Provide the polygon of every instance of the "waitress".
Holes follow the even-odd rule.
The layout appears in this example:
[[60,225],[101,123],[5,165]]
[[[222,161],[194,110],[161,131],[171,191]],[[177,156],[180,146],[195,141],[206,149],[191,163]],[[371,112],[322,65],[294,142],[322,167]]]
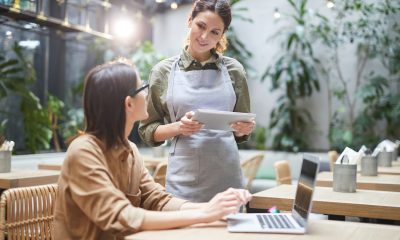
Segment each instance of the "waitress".
[[193,111],[197,109],[209,109],[225,111],[250,112],[250,104],[249,95],[244,68],[237,60],[223,56],[222,52],[226,49],[227,42],[224,34],[231,23],[231,10],[228,0],[197,0],[194,4],[189,17],[189,30],[187,43],[180,55],[166,59],[154,66],[149,76],[150,86],[148,98],[148,108],[149,118],[140,122],[139,133],[144,142],[151,146],[158,146],[168,139],[172,139],[169,156],[166,180],[166,190],[175,196],[195,202],[202,202],[210,200],[215,194],[230,187],[237,188],[244,187],[237,144],[246,140],[254,128],[256,122],[237,122],[232,124],[233,132],[202,129],[203,125],[196,121],[192,120]]

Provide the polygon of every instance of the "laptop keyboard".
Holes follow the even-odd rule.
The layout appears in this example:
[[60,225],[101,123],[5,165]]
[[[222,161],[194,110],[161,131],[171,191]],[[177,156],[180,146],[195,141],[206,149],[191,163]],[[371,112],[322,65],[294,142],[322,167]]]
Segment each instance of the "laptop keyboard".
[[287,215],[266,214],[265,214],[261,215],[257,215],[257,218],[260,224],[263,229],[267,228],[272,229],[294,229],[295,227],[289,219]]

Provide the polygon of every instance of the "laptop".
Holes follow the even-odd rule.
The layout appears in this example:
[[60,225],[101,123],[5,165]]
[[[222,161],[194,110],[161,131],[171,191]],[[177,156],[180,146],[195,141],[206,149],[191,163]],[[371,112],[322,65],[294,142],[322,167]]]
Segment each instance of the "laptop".
[[281,233],[302,234],[306,233],[307,221],[311,210],[312,198],[315,186],[316,178],[319,168],[319,158],[308,154],[304,154],[295,197],[293,204],[291,213],[244,213],[234,214],[227,216],[228,226],[228,232],[251,232],[274,233]]

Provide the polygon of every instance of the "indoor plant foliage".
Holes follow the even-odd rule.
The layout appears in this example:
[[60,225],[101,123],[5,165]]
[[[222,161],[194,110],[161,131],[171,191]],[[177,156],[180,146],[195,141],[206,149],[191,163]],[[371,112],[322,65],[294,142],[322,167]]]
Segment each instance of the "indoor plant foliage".
[[[243,42],[239,38],[234,26],[231,25],[227,30],[226,35],[228,42],[228,48],[224,54],[237,60],[242,63],[247,72],[253,70],[246,60],[250,59],[252,57],[252,53],[248,50]],[[252,19],[247,17],[243,16],[248,10],[248,8],[239,6],[242,0],[231,0],[230,2],[232,10],[232,18],[234,21],[237,20],[253,23]]]
[[306,108],[302,107],[299,101],[307,97],[311,96],[314,91],[319,91],[319,83],[317,73],[317,68],[319,64],[319,60],[314,56],[312,45],[314,41],[313,34],[313,26],[311,22],[314,18],[319,16],[313,14],[306,10],[307,0],[296,1],[288,0],[293,9],[293,14],[286,20],[291,21],[287,27],[275,34],[273,39],[277,38],[282,39],[281,46],[281,50],[278,56],[274,58],[274,62],[269,65],[262,77],[262,80],[269,79],[272,83],[271,91],[283,91],[282,95],[278,98],[276,106],[272,111],[270,115],[271,118],[269,128],[271,128],[273,136],[273,148],[281,150],[295,151],[304,150],[307,146],[304,131],[307,125],[313,122],[310,112]]
[[132,61],[139,70],[140,76],[142,80],[147,82],[151,69],[159,62],[165,58],[165,57],[160,54],[157,53],[154,48],[151,42],[149,41],[144,41],[143,43],[139,45],[139,46],[132,55],[131,59]]
[[[333,87],[333,95],[340,101],[340,106],[334,111],[330,111],[330,139],[332,147],[341,150],[347,145],[357,149],[363,144],[372,147],[382,138],[397,138],[400,134],[398,128],[400,112],[398,85],[400,81],[400,72],[399,68],[400,58],[400,22],[397,16],[400,11],[400,3],[395,1],[375,1],[371,3],[359,0],[338,1],[333,9],[334,17],[330,22],[326,17],[321,22],[320,26],[316,29],[323,43],[328,47],[326,51],[331,56],[325,67],[328,71],[327,79],[335,79],[338,84]],[[355,76],[345,76],[340,56],[342,49],[347,46],[353,46],[357,57]],[[384,131],[377,126],[384,124]],[[349,85],[354,81],[354,86]]]
[[[50,127],[50,122],[48,117],[47,110],[42,107],[38,98],[29,88],[36,80],[35,72],[31,63],[24,58],[22,46],[21,48],[16,42],[12,48],[12,52],[3,52],[0,58],[0,99],[12,96],[17,97],[15,98],[19,103],[19,110],[20,112],[10,109],[6,112],[4,112],[6,117],[12,115],[23,121],[24,141],[26,146],[31,152],[35,152],[40,149],[49,149],[49,143],[52,133]],[[10,55],[14,55],[14,57],[6,57]]]

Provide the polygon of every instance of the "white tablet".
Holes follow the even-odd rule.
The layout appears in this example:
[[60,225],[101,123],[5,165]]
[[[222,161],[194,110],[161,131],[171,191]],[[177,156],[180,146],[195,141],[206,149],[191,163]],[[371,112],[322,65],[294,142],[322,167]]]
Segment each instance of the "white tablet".
[[227,111],[221,111],[205,109],[199,109],[195,111],[192,119],[204,124],[204,129],[223,130],[230,131],[234,130],[230,126],[232,123],[240,121],[245,122],[249,122],[256,117],[256,114],[250,113],[231,112]]

